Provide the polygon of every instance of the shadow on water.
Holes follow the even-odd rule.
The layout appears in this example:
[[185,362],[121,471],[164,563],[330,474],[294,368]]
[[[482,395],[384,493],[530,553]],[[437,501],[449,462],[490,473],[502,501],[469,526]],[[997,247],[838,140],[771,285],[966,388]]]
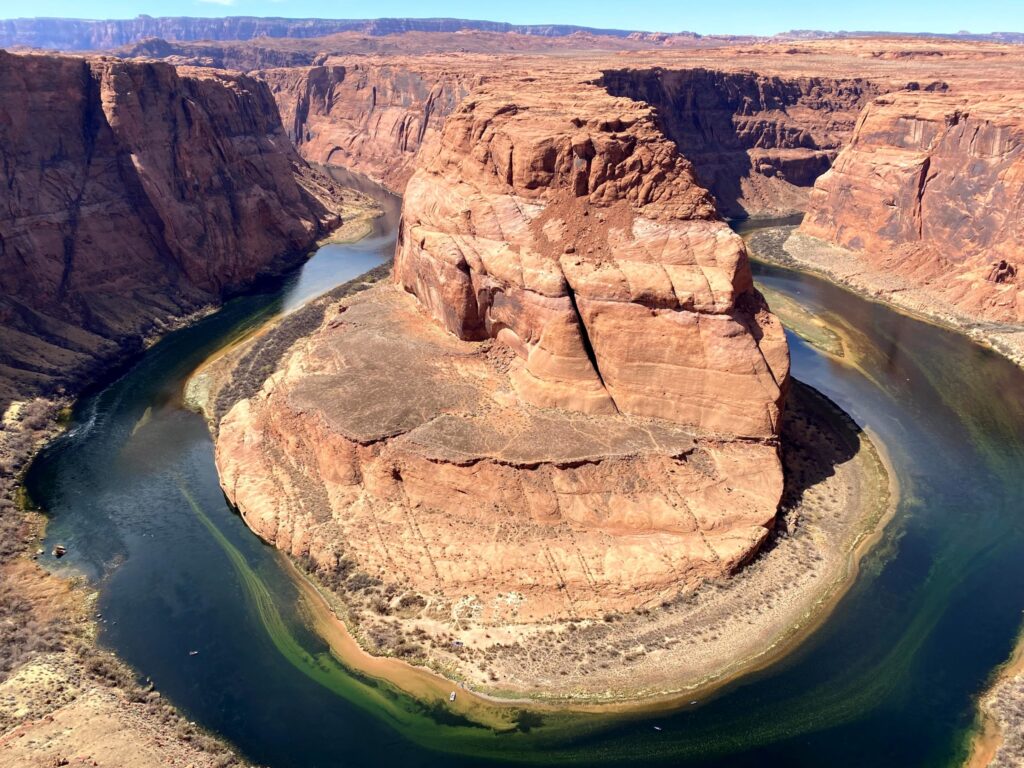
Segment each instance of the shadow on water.
[[[1020,370],[965,339],[895,313],[806,275],[758,266],[756,280],[841,331],[848,355],[839,361],[790,334],[794,375],[833,401],[887,445],[904,494],[882,544],[865,558],[860,578],[822,628],[786,659],[729,687],[694,709],[651,716],[517,715],[521,726],[501,734],[400,694],[385,684],[352,674],[333,658],[326,643],[310,628],[309,611],[279,553],[257,541],[223,499],[204,422],[178,405],[181,386],[190,371],[213,351],[288,306],[294,287],[315,296],[324,280],[301,281],[301,272],[276,290],[234,300],[213,316],[158,343],[121,379],[77,404],[71,429],[38,457],[26,480],[31,495],[51,516],[49,537],[69,544],[69,555],[55,567],[81,569],[100,587],[101,638],[195,720],[232,740],[252,760],[272,766],[306,768],[341,765],[473,766],[522,762],[541,765],[580,764],[778,766],[952,765],[961,754],[976,695],[992,669],[1007,657],[1018,629],[1024,591],[1024,533],[1019,501],[1024,492],[1024,376]],[[361,271],[360,250],[335,252],[328,282],[341,283]],[[394,221],[381,224],[374,258],[383,262],[393,248]]]

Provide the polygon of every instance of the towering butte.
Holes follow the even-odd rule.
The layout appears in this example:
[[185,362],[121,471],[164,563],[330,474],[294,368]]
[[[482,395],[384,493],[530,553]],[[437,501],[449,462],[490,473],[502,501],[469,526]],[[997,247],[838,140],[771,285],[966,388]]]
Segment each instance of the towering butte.
[[436,149],[427,152],[407,187],[395,276],[448,331],[465,340],[499,339],[518,355],[510,374],[516,392],[526,403],[598,414],[620,413],[661,418],[703,429],[763,438],[777,433],[778,407],[786,374],[786,345],[753,286],[742,242],[718,218],[711,195],[696,183],[692,167],[657,128],[649,109],[584,84],[572,102],[551,107],[546,93],[530,93],[528,81],[481,88],[448,119]]
[[358,570],[426,596],[430,611],[488,622],[532,621],[636,608],[735,569],[756,551],[773,521],[783,485],[777,447],[779,413],[788,383],[788,351],[781,327],[755,290],[742,241],[719,219],[712,199],[644,104],[611,94],[591,80],[554,73],[542,80],[524,76],[480,84],[420,153],[406,192],[393,281],[342,302],[315,334],[298,342],[256,396],[237,402],[221,421],[217,457],[224,488],[253,528],[276,545],[343,574]]

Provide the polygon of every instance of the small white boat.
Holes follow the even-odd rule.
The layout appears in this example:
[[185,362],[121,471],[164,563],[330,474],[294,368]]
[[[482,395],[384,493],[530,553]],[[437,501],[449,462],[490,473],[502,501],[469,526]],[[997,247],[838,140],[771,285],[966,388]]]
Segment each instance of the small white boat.
[[449,700],[450,702],[454,702],[456,699],[456,693],[457,692],[453,691],[450,693]]
[[653,729],[656,731],[662,731],[662,727],[658,726],[653,726]]

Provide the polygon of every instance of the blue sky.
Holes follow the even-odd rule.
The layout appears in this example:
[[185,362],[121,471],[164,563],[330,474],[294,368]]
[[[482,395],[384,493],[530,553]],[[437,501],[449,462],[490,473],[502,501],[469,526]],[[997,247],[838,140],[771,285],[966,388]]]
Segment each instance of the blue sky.
[[953,32],[964,29],[974,32],[1024,31],[1024,0],[801,0],[617,0],[611,3],[604,0],[518,0],[513,3],[489,3],[478,0],[377,0],[373,2],[342,0],[84,0],[0,0],[0,17],[33,16],[58,16],[100,18],[126,18],[142,13],[153,15],[245,15],[338,18],[442,16],[527,23],[566,23],[590,26],[667,31],[689,30],[704,33],[721,32],[767,34],[797,28],[867,30]]

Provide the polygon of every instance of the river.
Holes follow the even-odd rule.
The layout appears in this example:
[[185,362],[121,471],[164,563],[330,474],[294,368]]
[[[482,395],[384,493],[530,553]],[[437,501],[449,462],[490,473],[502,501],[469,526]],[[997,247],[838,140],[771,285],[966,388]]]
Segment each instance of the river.
[[393,252],[398,200],[377,191],[387,210],[371,237],[354,245],[327,245],[294,274],[227,303],[220,311],[159,341],[121,378],[77,403],[69,430],[36,458],[25,480],[30,497],[50,515],[47,548],[60,541],[70,552],[54,569],[84,575],[99,589],[100,643],[114,650],[197,723],[229,739],[252,761],[280,768],[380,765],[410,766],[611,764],[767,766],[955,765],[964,756],[975,703],[992,670],[1010,654],[1024,604],[1024,372],[961,336],[911,319],[810,276],[755,264],[758,284],[809,311],[845,341],[845,357],[826,355],[790,332],[794,376],[828,395],[887,446],[902,489],[899,507],[880,544],[865,558],[858,581],[821,628],[785,659],[724,689],[694,708],[654,715],[529,714],[514,733],[498,734],[344,669],[310,626],[310,609],[287,562],[248,530],[220,493],[210,437],[203,419],[181,406],[186,377],[214,351],[268,320],[383,262]]

